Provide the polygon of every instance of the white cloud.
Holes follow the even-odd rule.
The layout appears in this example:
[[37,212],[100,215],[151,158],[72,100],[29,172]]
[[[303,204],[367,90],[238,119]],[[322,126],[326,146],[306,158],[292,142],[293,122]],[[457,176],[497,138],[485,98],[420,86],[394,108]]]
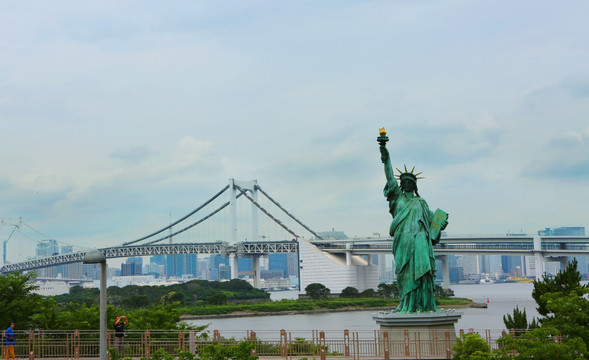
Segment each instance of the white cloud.
[[[230,7],[199,3],[181,5],[107,2],[69,3],[56,7],[39,3],[33,8],[15,3],[0,4],[0,128],[0,163],[5,164],[0,176],[0,218],[24,218],[60,238],[115,244],[150,231],[173,214],[184,213],[221,189],[229,178],[256,180],[296,215],[319,231],[336,227],[352,234],[386,233],[390,219],[382,193],[383,177],[376,139],[378,128],[386,126],[394,166],[415,165],[426,176],[419,189],[431,206],[451,209],[451,232],[497,233],[516,228],[531,232],[547,226],[588,225],[582,207],[588,200],[584,186],[589,176],[588,80],[586,69],[588,58],[586,20],[587,4],[579,2],[564,8],[547,1],[518,3],[404,2],[240,3]],[[561,181],[574,196],[560,196],[554,182]],[[558,206],[557,216],[546,208]]]

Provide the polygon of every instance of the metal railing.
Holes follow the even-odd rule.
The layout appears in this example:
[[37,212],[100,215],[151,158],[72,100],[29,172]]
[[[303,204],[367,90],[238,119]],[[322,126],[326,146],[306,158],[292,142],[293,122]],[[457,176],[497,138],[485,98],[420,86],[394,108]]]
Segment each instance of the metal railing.
[[[299,359],[305,357],[321,359],[379,359],[412,358],[419,359],[436,358],[451,358],[451,349],[458,335],[454,331],[431,330],[425,331],[397,330],[353,331],[349,330],[329,331],[312,330],[308,331],[226,331],[221,334],[218,330],[146,331],[126,331],[120,351],[121,358],[148,358],[161,348],[172,355],[182,350],[197,354],[200,348],[216,342],[225,346],[236,346],[241,341],[248,341],[255,345],[253,353],[261,358]],[[38,359],[97,359],[99,355],[99,331],[53,331],[36,330],[16,333],[17,341],[14,347],[17,358],[33,360]],[[496,340],[506,332],[498,330],[476,330],[494,350],[498,347]],[[107,343],[109,348],[115,348],[114,332],[107,332]],[[5,347],[2,339],[3,357]],[[473,328],[467,332],[476,332]]]

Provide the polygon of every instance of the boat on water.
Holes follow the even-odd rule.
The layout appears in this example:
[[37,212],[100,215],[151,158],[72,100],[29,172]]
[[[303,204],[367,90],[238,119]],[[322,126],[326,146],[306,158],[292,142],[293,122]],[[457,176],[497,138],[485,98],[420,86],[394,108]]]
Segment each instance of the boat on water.
[[518,277],[513,277],[506,280],[505,281],[505,282],[512,283],[530,283],[534,281],[534,279],[532,279],[525,277],[524,278]]
[[484,279],[480,279],[480,284],[493,284],[495,281],[491,279],[487,278],[482,278]]

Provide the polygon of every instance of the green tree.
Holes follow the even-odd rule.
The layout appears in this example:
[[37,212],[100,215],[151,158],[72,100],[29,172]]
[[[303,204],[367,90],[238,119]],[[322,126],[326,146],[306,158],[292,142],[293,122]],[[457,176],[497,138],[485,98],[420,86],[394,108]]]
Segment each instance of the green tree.
[[581,285],[581,275],[577,268],[577,261],[575,258],[567,267],[552,278],[545,274],[541,280],[535,280],[532,295],[538,306],[537,311],[545,317],[538,319],[542,326],[548,326],[556,328],[560,333],[568,338],[578,337],[582,339],[587,347],[589,347],[589,300],[586,296],[589,292],[589,285]]
[[237,360],[255,360],[259,357],[251,354],[256,344],[245,341],[241,341],[235,346],[227,346],[215,341],[212,343],[199,348],[198,353],[200,360],[224,360],[228,359]]
[[380,297],[387,299],[394,298],[398,298],[399,294],[398,287],[396,282],[391,283],[393,284],[380,283],[377,288],[377,295]]
[[543,326],[542,327],[525,333],[518,337],[511,335],[504,336],[498,340],[500,347],[494,351],[494,358],[502,360],[518,360],[539,359],[554,360],[552,359],[573,360],[585,359],[587,352],[587,348],[584,342],[579,338],[574,338],[562,337],[559,331],[553,327]]
[[359,294],[359,290],[354,287],[353,287],[350,286],[343,289],[340,294],[340,297],[347,298],[357,298]]
[[449,297],[454,296],[454,292],[450,289],[445,289],[441,286],[436,284],[434,288],[434,296],[437,298],[445,298]]
[[121,305],[126,308],[140,308],[145,307],[150,305],[150,301],[148,296],[146,295],[134,295],[130,297],[125,299],[121,302]]
[[363,298],[371,298],[376,297],[376,292],[373,290],[375,289],[367,289],[363,291],[358,295]]
[[503,316],[503,321],[507,329],[524,330],[533,329],[538,327],[538,325],[535,318],[533,318],[532,322],[528,323],[527,317],[526,310],[520,311],[518,305],[513,311],[513,315],[507,314]]
[[178,309],[178,303],[166,304],[161,303],[147,308],[138,309],[132,312],[128,315],[129,320],[128,329],[143,329],[164,330],[177,329],[180,319],[180,312]]
[[227,295],[226,295],[222,293],[218,293],[208,298],[206,302],[211,305],[222,305],[226,304],[228,299]]
[[311,283],[305,287],[305,291],[307,296],[314,300],[324,299],[328,297],[330,294],[330,289],[319,283]]
[[547,307],[548,299],[542,299],[543,294],[552,293],[567,294],[579,288],[588,288],[588,285],[581,285],[581,275],[577,268],[578,263],[575,258],[565,269],[560,271],[557,275],[552,278],[545,273],[541,280],[534,280],[534,290],[532,291],[532,295],[538,306],[537,310],[540,315],[544,316],[548,316],[550,312]]
[[455,343],[452,348],[453,355],[453,359],[458,360],[487,360],[491,359],[491,351],[490,347],[484,339],[482,339],[478,333],[468,333],[466,334],[461,334],[460,338]]
[[23,274],[17,273],[11,273],[0,277],[0,310],[0,326],[7,326],[11,322],[15,322],[16,326],[21,329],[29,329],[38,327],[37,320],[41,320],[34,317],[35,314],[51,309],[54,303],[37,294],[32,292],[38,288],[33,282],[36,277],[34,273]]
[[584,296],[589,294],[589,289],[580,286],[577,290],[571,290],[568,294],[548,293],[543,295],[542,299],[546,301],[546,307],[550,315],[542,319],[542,326],[553,327],[557,329],[568,338],[578,338],[582,339],[586,346],[589,347],[589,300]]

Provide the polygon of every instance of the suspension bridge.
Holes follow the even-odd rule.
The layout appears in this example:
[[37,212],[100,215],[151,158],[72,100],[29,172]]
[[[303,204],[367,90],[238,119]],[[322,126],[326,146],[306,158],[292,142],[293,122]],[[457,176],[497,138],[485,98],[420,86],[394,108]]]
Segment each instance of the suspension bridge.
[[[220,254],[229,258],[232,279],[239,277],[237,258],[252,257],[254,286],[258,286],[260,281],[260,257],[275,253],[297,253],[299,257],[300,286],[304,289],[304,284],[329,281],[333,292],[351,285],[361,290],[378,286],[378,271],[371,261],[371,254],[390,253],[392,239],[359,239],[341,240],[325,239],[293,215],[258,185],[256,181],[237,181],[230,179],[229,183],[209,199],[189,213],[149,234],[116,246],[98,249],[109,259],[143,256],[184,254]],[[542,238],[535,236],[482,236],[443,237],[435,249],[436,255],[442,262],[444,286],[448,286],[448,254],[500,254],[533,256],[540,265],[545,261],[559,261],[564,265],[568,256],[589,255],[589,237],[578,237]],[[30,270],[81,262],[88,249],[61,244],[19,219],[18,223],[2,221],[3,234],[9,234],[3,241],[1,273]],[[15,256],[9,251],[11,247],[18,253],[26,248],[38,250],[31,256]],[[36,246],[24,246],[23,239],[36,242]],[[535,271],[542,273],[544,267],[538,266]]]

